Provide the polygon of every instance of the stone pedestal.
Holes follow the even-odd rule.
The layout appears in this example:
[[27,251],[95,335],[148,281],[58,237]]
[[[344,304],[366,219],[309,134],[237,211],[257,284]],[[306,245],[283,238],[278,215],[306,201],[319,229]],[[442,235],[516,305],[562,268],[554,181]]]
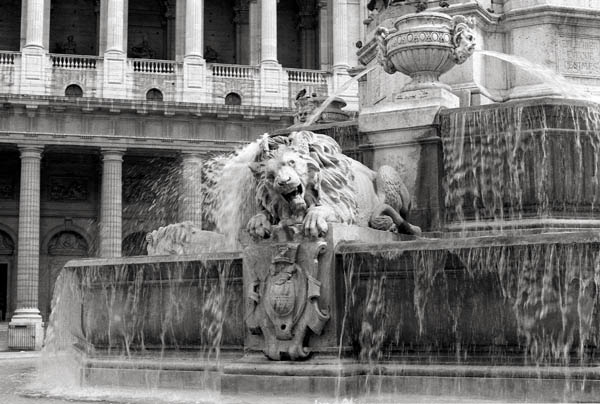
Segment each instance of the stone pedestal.
[[459,107],[459,98],[443,87],[403,92],[394,95],[394,101],[364,108],[359,115],[359,131],[365,134],[360,147],[363,151],[364,163],[375,170],[384,165],[395,167],[401,175],[412,197],[410,220],[425,231],[437,231],[441,229],[441,217],[442,201],[441,188],[442,152],[437,119],[439,111],[444,108]]

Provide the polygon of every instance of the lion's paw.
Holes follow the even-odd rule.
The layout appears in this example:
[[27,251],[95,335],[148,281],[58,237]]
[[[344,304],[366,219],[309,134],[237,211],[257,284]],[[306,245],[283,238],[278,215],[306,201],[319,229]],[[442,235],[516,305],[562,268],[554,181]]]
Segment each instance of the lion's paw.
[[247,230],[251,236],[259,237],[262,238],[266,238],[270,236],[271,232],[271,226],[270,222],[267,217],[264,213],[259,213],[252,217],[249,221],[247,225]]
[[309,209],[304,219],[303,226],[305,236],[318,237],[327,233],[328,229],[328,221],[335,221],[335,214],[331,208],[323,206],[314,206]]

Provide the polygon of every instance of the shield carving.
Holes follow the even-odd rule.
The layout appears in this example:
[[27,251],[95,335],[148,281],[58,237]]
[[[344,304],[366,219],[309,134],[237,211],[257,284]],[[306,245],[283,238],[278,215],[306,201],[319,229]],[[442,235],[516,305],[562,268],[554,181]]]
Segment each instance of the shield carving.
[[278,251],[272,261],[268,276],[264,283],[265,309],[266,313],[273,325],[276,338],[280,340],[289,340],[293,337],[292,330],[303,311],[306,303],[307,283],[307,278],[302,269],[295,262],[298,245],[291,244],[287,244],[283,246],[279,246]]

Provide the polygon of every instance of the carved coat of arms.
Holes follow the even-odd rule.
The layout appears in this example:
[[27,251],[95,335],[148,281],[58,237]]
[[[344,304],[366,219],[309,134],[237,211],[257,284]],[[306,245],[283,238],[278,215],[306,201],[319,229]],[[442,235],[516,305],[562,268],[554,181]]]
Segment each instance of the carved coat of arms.
[[309,329],[316,334],[320,334],[329,317],[328,313],[319,308],[320,284],[318,280],[319,258],[326,246],[326,242],[311,242],[309,243],[289,243],[273,245],[270,263],[266,260],[264,266],[251,269],[251,280],[247,286],[248,307],[246,323],[253,334],[262,334],[264,338],[264,353],[272,360],[290,359],[294,360],[307,358],[311,350],[304,346],[306,333]]

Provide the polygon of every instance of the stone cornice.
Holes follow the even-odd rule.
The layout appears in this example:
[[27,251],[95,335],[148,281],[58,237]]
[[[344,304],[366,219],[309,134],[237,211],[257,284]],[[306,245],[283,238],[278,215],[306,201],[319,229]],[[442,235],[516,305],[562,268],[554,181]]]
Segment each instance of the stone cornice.
[[124,112],[133,112],[143,115],[162,115],[166,116],[183,115],[201,117],[217,117],[221,119],[225,117],[237,117],[245,119],[252,119],[279,120],[283,118],[292,119],[294,112],[292,108],[264,107],[241,105],[227,105],[172,102],[152,102],[140,100],[128,100],[93,98],[80,98],[37,96],[30,95],[26,96],[5,94],[0,96],[0,101],[5,109],[14,106],[23,106],[29,110],[34,111],[44,106],[59,110],[73,110],[87,113],[104,111],[116,114]]
[[502,25],[508,25],[504,29],[522,26],[531,26],[533,20],[537,20],[541,24],[551,23],[556,24],[561,24],[576,25],[579,27],[584,27],[597,28],[600,20],[600,10],[546,5],[539,5],[520,9],[512,10],[503,15]]

